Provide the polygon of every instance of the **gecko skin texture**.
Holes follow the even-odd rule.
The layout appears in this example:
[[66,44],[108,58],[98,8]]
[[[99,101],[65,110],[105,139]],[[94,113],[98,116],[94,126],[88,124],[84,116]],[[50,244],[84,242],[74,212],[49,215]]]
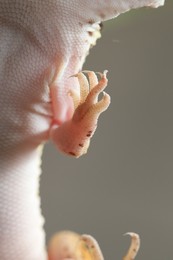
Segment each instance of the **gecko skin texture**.
[[[69,140],[73,140],[73,134],[70,129],[78,129],[82,141],[85,130],[83,126],[88,126],[93,119],[92,127],[96,123],[99,113],[106,109],[109,104],[109,96],[105,94],[106,101],[103,105],[101,111],[97,110],[96,95],[92,100],[92,90],[87,92],[88,97],[80,93],[80,88],[83,83],[84,93],[88,87],[85,79],[80,80],[82,66],[91,46],[95,44],[97,38],[99,38],[100,22],[113,18],[131,9],[146,6],[157,7],[164,4],[164,0],[87,0],[83,1],[79,0],[0,0],[0,133],[0,260],[44,260],[48,258],[45,246],[45,236],[43,228],[44,221],[40,209],[39,184],[41,157],[41,146],[51,137],[62,151],[76,153],[76,158],[86,152],[89,139],[85,139],[85,149],[78,151],[75,147],[80,144],[81,140],[76,140],[71,151],[64,147],[62,129],[66,132],[66,136]],[[85,102],[84,111],[90,103],[92,108],[89,113],[91,117],[86,117],[82,122],[80,106]],[[101,79],[101,86],[99,91],[103,91],[107,75],[103,73]],[[96,83],[96,77],[94,72],[90,79]],[[94,256],[94,260],[102,258]],[[79,118],[80,124],[75,122]],[[85,257],[82,259],[93,259]]]

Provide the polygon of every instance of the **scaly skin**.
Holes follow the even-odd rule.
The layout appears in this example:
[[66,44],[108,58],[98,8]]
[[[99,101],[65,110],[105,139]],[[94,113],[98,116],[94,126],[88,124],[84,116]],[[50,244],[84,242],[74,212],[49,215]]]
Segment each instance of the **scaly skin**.
[[[77,140],[73,147],[66,147],[66,142],[62,142],[61,128],[66,129],[72,121],[71,127],[77,129],[77,123],[81,126],[86,125],[93,132],[99,113],[109,105],[108,95],[101,110],[94,109],[93,114],[82,121],[80,115],[80,107],[74,111],[74,104],[76,100],[74,92],[79,96],[80,90],[77,78],[71,76],[79,73],[91,45],[94,45],[96,40],[99,36],[100,22],[114,17],[133,8],[148,6],[156,7],[163,4],[164,0],[88,0],[84,1],[75,0],[0,0],[0,88],[1,92],[0,105],[0,163],[1,167],[0,184],[0,260],[47,260],[43,227],[43,219],[40,212],[40,199],[38,195],[39,183],[41,150],[39,146],[49,139],[50,135],[62,151],[75,153],[77,157],[85,153],[89,140],[82,137],[86,132],[82,129],[77,130],[85,144],[85,149],[76,150],[76,145],[81,143],[81,140]],[[89,93],[90,98],[86,98],[87,102],[84,106],[85,111],[92,99]],[[91,118],[93,124],[89,126]],[[105,75],[102,81],[106,80]],[[69,129],[66,133],[68,137]]]

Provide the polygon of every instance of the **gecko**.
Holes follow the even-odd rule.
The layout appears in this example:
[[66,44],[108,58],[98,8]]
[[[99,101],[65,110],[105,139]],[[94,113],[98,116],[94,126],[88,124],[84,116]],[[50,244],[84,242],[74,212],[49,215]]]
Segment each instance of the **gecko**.
[[[71,260],[102,260],[103,256],[97,242],[91,235],[81,235],[68,231],[55,235],[47,250],[45,244],[44,219],[41,213],[39,191],[39,185],[42,148],[45,142],[51,139],[61,152],[77,158],[86,153],[91,139],[96,129],[99,115],[106,110],[110,103],[110,96],[103,91],[107,85],[107,75],[106,71],[98,75],[92,71],[82,71],[83,64],[90,48],[96,44],[96,40],[100,37],[101,22],[114,18],[120,14],[133,9],[145,6],[152,7],[158,7],[164,4],[164,0],[88,0],[84,1],[78,0],[0,0],[0,130],[0,260],[7,260]],[[139,236],[133,233],[129,233],[132,238],[132,243],[124,260],[129,260],[135,257],[139,244]],[[98,101],[99,93],[103,93],[102,98]]]

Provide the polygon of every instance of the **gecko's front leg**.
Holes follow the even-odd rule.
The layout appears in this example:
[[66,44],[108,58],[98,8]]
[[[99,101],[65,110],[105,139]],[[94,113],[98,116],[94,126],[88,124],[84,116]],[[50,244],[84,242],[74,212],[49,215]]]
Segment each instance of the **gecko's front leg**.
[[[107,85],[108,80],[106,75],[107,71],[100,73],[101,77],[99,81],[95,73],[91,71],[87,71],[88,78],[81,72],[73,76],[78,77],[80,88],[80,97],[73,91],[69,91],[66,95],[71,95],[74,105],[74,112],[72,118],[63,123],[59,127],[55,120],[51,129],[50,135],[52,139],[60,150],[65,153],[72,156],[77,157],[77,158],[86,153],[89,146],[90,140],[96,130],[98,118],[101,113],[107,109],[110,103],[110,96],[103,91]],[[98,97],[101,92],[103,92],[103,97],[98,102]]]

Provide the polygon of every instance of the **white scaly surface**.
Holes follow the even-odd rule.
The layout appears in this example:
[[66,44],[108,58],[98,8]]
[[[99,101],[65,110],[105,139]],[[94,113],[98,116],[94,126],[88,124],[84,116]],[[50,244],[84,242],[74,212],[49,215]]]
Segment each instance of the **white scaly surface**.
[[41,152],[37,147],[48,139],[51,121],[53,117],[49,94],[49,87],[55,79],[58,84],[59,95],[63,97],[64,91],[75,85],[76,91],[80,90],[76,80],[67,78],[81,69],[90,46],[96,40],[87,32],[92,32],[95,27],[94,23],[113,18],[130,9],[145,6],[157,7],[164,4],[164,0],[107,0],[98,0],[87,1],[73,0],[0,0],[0,114],[0,242],[0,260],[42,260],[47,259],[44,242],[43,219],[40,212],[39,184],[40,168],[40,160]]

